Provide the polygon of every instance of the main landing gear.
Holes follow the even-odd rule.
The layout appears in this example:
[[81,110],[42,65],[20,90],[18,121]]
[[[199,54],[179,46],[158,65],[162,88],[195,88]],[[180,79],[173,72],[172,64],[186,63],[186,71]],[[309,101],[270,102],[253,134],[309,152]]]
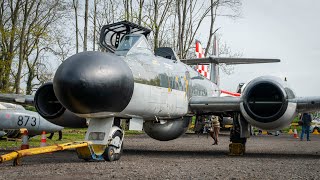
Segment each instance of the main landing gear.
[[245,146],[247,138],[250,137],[249,129],[249,125],[248,124],[240,113],[234,113],[233,116],[233,128],[231,129],[230,136],[230,140],[231,142],[229,146],[229,155],[243,155],[245,152]]
[[109,117],[107,118],[97,118],[89,119],[89,126],[85,138],[86,141],[90,141],[92,143],[87,147],[77,148],[77,153],[79,158],[86,160],[84,161],[97,160],[114,161],[120,159],[123,149],[123,143],[124,133],[120,126],[120,119],[113,117]]

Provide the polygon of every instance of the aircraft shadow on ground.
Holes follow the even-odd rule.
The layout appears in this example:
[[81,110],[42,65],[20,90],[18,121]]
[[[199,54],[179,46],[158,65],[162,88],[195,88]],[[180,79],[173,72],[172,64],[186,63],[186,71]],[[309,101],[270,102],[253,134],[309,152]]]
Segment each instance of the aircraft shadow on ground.
[[[124,149],[124,155],[123,153],[124,158],[120,161],[126,161],[122,160],[127,156],[143,156],[146,158],[151,157],[149,158],[173,157],[184,157],[189,159],[192,158],[224,158],[244,158],[257,159],[272,158],[281,160],[282,159],[320,159],[320,152],[316,154],[280,153],[255,153],[249,152],[242,156],[229,156],[227,151],[222,150],[202,151],[181,151],[177,150],[171,151],[146,150],[134,149]],[[56,152],[56,153],[40,155],[25,157],[22,160],[22,167],[25,165],[49,164],[72,163],[87,163],[83,160],[77,158],[76,152],[69,150],[71,151]],[[0,166],[7,166],[13,163],[11,161],[0,164]],[[99,162],[99,161],[91,161],[88,163],[95,162]],[[105,161],[100,161],[101,163]]]
[[223,150],[201,151],[166,151],[148,150],[128,149],[124,149],[124,154],[127,155],[141,155],[153,157],[157,156],[161,157],[162,156],[169,156],[173,157],[186,156],[191,156],[197,158],[197,157],[206,158],[216,158],[214,157],[221,158],[221,157],[228,158],[270,158],[283,159],[292,158],[309,159],[307,158],[314,159],[320,159],[320,152],[315,154],[289,153],[266,153],[256,152],[258,153],[249,152],[244,155],[240,156],[232,156],[228,155],[228,151]]

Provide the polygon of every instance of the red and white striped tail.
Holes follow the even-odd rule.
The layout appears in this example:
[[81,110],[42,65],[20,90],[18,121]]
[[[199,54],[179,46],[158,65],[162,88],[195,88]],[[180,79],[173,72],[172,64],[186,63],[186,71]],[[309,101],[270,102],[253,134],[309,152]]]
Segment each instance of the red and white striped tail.
[[[210,79],[210,74],[207,72],[209,72],[208,69],[208,65],[198,65],[197,67],[197,71],[204,76],[209,79]],[[202,47],[200,42],[198,41],[196,41],[196,57],[199,58],[203,58],[204,56],[204,51]]]
[[200,41],[196,40],[196,50],[195,54],[196,52],[196,57],[199,58],[203,58],[204,56],[204,51],[201,45]]
[[197,67],[197,71],[204,76],[209,79],[210,79],[210,76],[208,70],[208,65],[198,65]]

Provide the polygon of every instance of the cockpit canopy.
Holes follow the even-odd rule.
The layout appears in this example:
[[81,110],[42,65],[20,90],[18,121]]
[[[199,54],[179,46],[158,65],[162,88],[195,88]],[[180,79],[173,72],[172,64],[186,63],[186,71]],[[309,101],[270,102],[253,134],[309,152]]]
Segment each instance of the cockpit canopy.
[[99,40],[102,50],[114,53],[116,49],[125,36],[129,34],[139,34],[143,35],[147,38],[151,31],[150,29],[146,28],[134,23],[127,21],[122,21],[118,22],[106,25],[103,26],[100,33],[100,38]]
[[129,54],[141,53],[144,54],[153,54],[150,46],[148,43],[147,39],[143,35],[139,34],[129,34],[131,35],[127,35],[123,38],[115,52],[115,54],[125,56]]

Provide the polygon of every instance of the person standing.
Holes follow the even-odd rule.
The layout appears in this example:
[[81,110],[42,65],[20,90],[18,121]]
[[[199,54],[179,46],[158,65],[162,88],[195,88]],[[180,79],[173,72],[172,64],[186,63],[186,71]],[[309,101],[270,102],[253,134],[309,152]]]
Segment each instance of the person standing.
[[220,129],[220,125],[219,118],[218,116],[212,116],[211,119],[211,124],[210,135],[213,139],[214,141],[213,145],[218,145],[218,137]]
[[301,142],[303,139],[304,134],[306,133],[307,139],[307,141],[310,141],[310,128],[312,119],[311,114],[307,113],[303,113],[301,117],[302,125],[302,129],[300,137]]
[[[58,138],[59,141],[62,140],[62,131],[57,132],[59,133],[59,140]],[[54,134],[54,132],[52,132],[48,138],[48,139],[52,139],[52,138]]]

